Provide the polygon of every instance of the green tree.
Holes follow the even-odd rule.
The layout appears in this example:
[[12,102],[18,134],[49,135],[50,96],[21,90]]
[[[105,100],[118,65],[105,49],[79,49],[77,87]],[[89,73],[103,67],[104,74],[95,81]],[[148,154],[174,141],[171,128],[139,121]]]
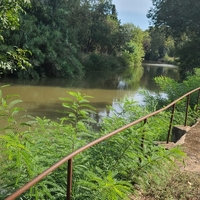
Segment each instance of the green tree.
[[199,34],[200,21],[199,20],[200,2],[195,0],[165,0],[167,1],[159,0],[152,0],[153,6],[149,11],[147,16],[151,19],[153,25],[160,26],[166,26],[174,35],[179,36],[186,32],[192,33],[193,32],[197,34],[198,33]]
[[[104,54],[105,55],[116,55],[120,50],[125,41],[123,35],[120,24],[117,18],[116,8],[112,3],[112,1],[88,1],[84,0],[68,1],[63,1],[59,0],[53,1],[38,1],[32,0],[32,9],[26,8],[26,15],[22,14],[21,17],[21,25],[19,30],[8,32],[6,38],[6,48],[14,43],[21,48],[26,48],[30,49],[32,53],[31,62],[34,68],[18,73],[19,76],[28,78],[32,77],[45,76],[83,77],[85,69],[90,70],[94,70],[91,68],[85,68],[86,58],[85,54],[93,53],[98,54],[101,61]],[[105,65],[102,65],[98,70],[102,70]],[[109,65],[116,65],[112,61]]]
[[157,60],[164,57],[165,51],[165,36],[163,32],[158,29],[152,29],[151,31],[150,29],[151,43],[151,48],[150,52],[151,52],[150,60],[154,60],[158,61]]
[[145,59],[147,60],[151,60],[155,61],[160,60],[166,60],[164,59],[170,56],[170,57],[174,57],[175,52],[174,51],[174,40],[172,36],[166,35],[165,31],[166,30],[161,27],[157,28],[154,27],[145,32],[145,35],[143,44],[145,51]]
[[[27,48],[31,50],[33,55],[31,61],[34,67],[34,71],[41,76],[84,76],[83,67],[78,58],[79,57],[78,50],[78,45],[76,37],[77,34],[76,25],[75,23],[73,29],[69,22],[70,16],[73,15],[74,10],[76,8],[76,1],[72,6],[72,2],[68,1],[38,1],[32,0],[32,9],[26,9],[27,15],[22,15],[22,21],[20,29],[12,35],[12,39],[21,46]],[[19,75],[29,78],[33,74],[30,72]],[[74,9],[71,9],[74,5]]]
[[23,7],[26,6],[30,6],[30,1],[28,0],[15,0],[11,1],[7,0],[2,0],[0,3],[0,39],[3,40],[3,38],[2,33],[7,30],[14,30],[18,28],[20,24],[19,23],[20,12],[24,12]]
[[112,4],[112,1],[108,1],[104,0],[105,1],[95,1],[99,3],[97,3],[92,5],[91,23],[90,30],[89,28],[90,36],[89,34],[87,45],[85,49],[85,52],[94,52],[106,54],[112,54],[117,52],[124,41],[122,36],[122,32],[120,24],[120,22],[117,18],[117,15],[115,5]]
[[[158,27],[164,27],[167,34],[172,35],[175,39],[175,45],[179,47],[176,55],[179,57],[179,61],[180,67],[182,74],[184,74],[188,71],[192,71],[195,67],[196,68],[200,66],[199,55],[199,48],[200,44],[198,39],[200,35],[200,23],[199,18],[200,6],[200,2],[195,0],[168,0],[164,1],[158,0],[152,0],[154,6],[149,10],[148,17],[152,20],[152,24]],[[195,54],[192,53],[195,47]],[[187,47],[187,53],[185,50]],[[188,52],[190,52],[189,54],[188,56]]]
[[149,60],[150,59],[151,51],[151,37],[149,31],[150,30],[145,30],[144,33],[143,43],[143,47],[145,54],[144,60],[145,58],[145,60]]
[[144,57],[143,41],[144,35],[143,31],[141,29],[137,27],[132,24],[125,24],[124,27],[126,29],[129,40],[126,44],[124,48],[123,57],[126,66],[128,66],[127,75],[126,75],[129,80],[131,78],[136,81],[140,80],[141,77],[143,73],[142,65],[142,61]]
[[[117,13],[115,5],[109,0],[105,0],[101,1],[92,1],[91,8],[87,13],[90,20],[85,20],[90,23],[87,29],[87,35],[86,33],[83,41],[80,36],[79,44],[81,44],[81,50],[84,56],[84,60],[83,58],[85,68],[89,71],[94,70],[109,70],[117,68],[121,65],[120,62],[119,56],[123,49],[122,47],[124,46],[127,40],[125,32],[123,26],[120,25],[120,22],[117,17]],[[80,33],[84,33],[81,30]]]
[[[66,1],[62,0],[58,0],[52,1],[48,0],[42,1],[31,0],[32,6],[25,9],[26,13],[22,13],[20,16],[20,27],[16,30],[10,30],[4,33],[5,42],[1,46],[0,51],[4,52],[13,48],[13,44],[21,49],[29,49],[32,53],[30,60],[33,67],[26,70],[18,70],[13,72],[20,78],[35,78],[51,76],[58,77],[76,77],[80,78],[84,76],[85,71],[102,70],[111,70],[122,66],[125,68],[130,65],[122,55],[124,50],[129,42],[135,37],[126,27],[121,25],[117,17],[116,7],[111,0],[70,0]],[[13,63],[20,64],[28,63],[24,54],[23,62],[17,60]],[[16,58],[16,54],[9,54],[9,58]],[[137,56],[131,58],[136,60],[133,62],[138,62]],[[22,53],[22,51],[17,51],[17,53]],[[139,49],[134,53],[139,52]],[[24,53],[29,53],[28,51]]]
[[[24,50],[19,48],[14,44],[13,43],[11,48],[7,48],[4,44],[5,40],[5,36],[7,36],[7,31],[12,31],[18,29],[20,25],[19,21],[20,15],[25,10],[22,8],[29,7],[30,5],[30,1],[28,0],[15,0],[11,1],[7,0],[2,0],[0,3],[0,44],[1,48],[0,55],[0,73],[5,73],[9,71],[13,72],[14,69],[15,71],[17,67],[24,69],[31,66],[27,59],[26,54],[29,53],[30,55],[30,51]],[[12,47],[15,46],[14,48]]]

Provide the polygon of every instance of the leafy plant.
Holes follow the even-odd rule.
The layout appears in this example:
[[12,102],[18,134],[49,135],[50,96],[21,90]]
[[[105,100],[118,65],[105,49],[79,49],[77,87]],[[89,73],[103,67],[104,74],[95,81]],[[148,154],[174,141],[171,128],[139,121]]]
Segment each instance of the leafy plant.
[[86,173],[88,180],[84,181],[80,181],[81,186],[85,192],[84,191],[86,200],[88,197],[88,195],[90,199],[101,200],[107,200],[128,199],[128,194],[130,194],[132,185],[127,181],[117,180],[117,176],[118,174],[119,173],[115,172],[108,171],[108,174],[104,174],[106,173],[101,170],[102,169],[96,168],[96,173],[90,171]]
[[[20,117],[19,112],[23,110],[19,107],[15,106],[22,101],[18,99],[12,100],[11,99],[19,95],[8,95],[3,98],[2,90],[0,90],[0,96],[1,100],[0,109],[0,119],[1,123],[0,132],[0,141],[2,150],[1,157],[1,164],[2,168],[0,176],[4,180],[2,183],[2,189],[5,191],[12,191],[16,186],[20,185],[26,181],[33,177],[33,173],[34,159],[32,156],[32,154],[27,146],[26,140],[26,136],[22,130],[24,126],[29,125],[23,122],[23,117]],[[5,173],[9,171],[10,172],[8,176],[5,176]]]
[[[21,109],[15,106],[22,101],[17,99],[12,101],[13,95],[3,96],[1,90],[1,116],[0,120],[6,120],[5,125],[1,127],[0,142],[2,150],[0,154],[2,163],[2,169],[0,175],[1,190],[0,197],[4,198],[18,188],[68,154],[93,140],[114,130],[148,113],[148,109],[141,107],[130,99],[125,100],[122,104],[122,111],[118,112],[113,110],[113,116],[104,119],[101,125],[101,129],[98,133],[92,126],[94,122],[90,115],[94,113],[93,107],[89,105],[88,96],[73,92],[68,93],[71,97],[61,98],[64,110],[60,111],[64,116],[57,122],[51,120],[46,118],[33,117],[25,118],[20,117],[19,112]],[[183,157],[179,149],[167,150],[159,146],[155,146],[153,141],[158,138],[165,132],[165,128],[161,130],[160,123],[165,124],[165,119],[168,118],[168,113],[156,117],[151,127],[152,120],[146,123],[142,123],[123,131],[107,140],[98,144],[79,155],[73,159],[73,186],[72,199],[113,199],[126,199],[134,190],[134,185],[139,184],[144,187],[149,185],[148,178],[154,178],[157,182],[165,175],[169,165],[169,163],[173,163],[173,158]],[[49,175],[20,197],[24,199],[65,199],[66,181],[65,175],[67,166],[63,165]]]
[[90,117],[91,113],[95,114],[95,110],[94,107],[90,106],[89,101],[85,98],[91,98],[91,96],[81,95],[78,91],[78,93],[73,92],[69,92],[72,98],[60,98],[60,100],[65,101],[62,103],[63,107],[67,110],[61,112],[66,116],[60,118],[62,124],[68,123],[71,128],[72,138],[72,151],[75,150],[75,143],[76,143],[78,139],[82,138],[83,139],[89,137],[91,137],[89,133],[89,124],[92,124],[96,122]]
[[[4,191],[2,198],[9,194],[8,191],[11,192],[20,187],[34,177],[63,157],[70,153],[77,148],[82,146],[88,142],[92,138],[88,124],[93,122],[89,115],[90,111],[94,112],[94,109],[88,104],[86,99],[82,97],[80,93],[71,93],[75,99],[75,100],[64,98],[62,99],[66,102],[62,104],[67,108],[65,113],[66,117],[63,117],[59,122],[55,122],[49,119],[36,117],[22,118],[19,112],[24,110],[15,106],[22,101],[18,99],[11,100],[17,97],[17,95],[8,95],[4,98],[1,90],[0,89],[1,99],[0,116],[1,116],[0,120],[5,122],[0,124],[3,125],[0,130],[1,146],[2,149],[1,154],[2,168],[0,176],[2,181],[1,182],[2,187],[0,189]],[[64,165],[35,186],[23,195],[28,199],[34,198],[37,199],[46,198],[51,199],[63,197],[65,192],[65,178],[63,174],[66,170]],[[7,171],[10,171],[9,175],[5,175]]]

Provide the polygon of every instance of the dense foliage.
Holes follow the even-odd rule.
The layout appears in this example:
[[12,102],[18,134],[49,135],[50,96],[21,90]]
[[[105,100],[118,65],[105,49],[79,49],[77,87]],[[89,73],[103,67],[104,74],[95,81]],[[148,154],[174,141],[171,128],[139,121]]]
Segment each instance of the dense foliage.
[[199,56],[199,47],[200,42],[199,38],[200,28],[199,23],[200,2],[195,0],[165,0],[167,1],[159,0],[152,0],[153,6],[150,10],[147,16],[151,19],[152,24],[158,27],[165,29],[165,34],[174,36],[176,46],[177,48],[176,57],[178,57],[178,63],[180,67],[181,74],[186,75],[186,72],[191,71],[195,68],[199,68],[200,63]]
[[[18,114],[24,111],[16,105],[21,102],[15,95],[4,96],[1,89],[1,116],[0,139],[1,147],[0,198],[4,198],[32,178],[66,155],[87,143],[116,129],[148,113],[147,107],[139,107],[137,103],[130,99],[126,99],[123,103],[122,112],[113,111],[113,118],[108,117],[103,120],[100,131],[93,129],[94,121],[90,118],[89,113],[94,114],[94,110],[88,103],[87,96],[83,96],[79,93],[70,92],[72,99],[62,98],[63,104],[63,112],[64,116],[57,122],[44,118],[25,116]],[[172,161],[173,156],[181,158],[182,154],[178,149],[166,150],[163,147],[154,145],[153,141],[161,139],[165,139],[168,126],[167,120],[170,116],[170,111],[157,116],[145,124],[142,123],[126,130],[84,152],[73,159],[73,184],[72,199],[124,199],[135,192],[134,185],[138,184],[144,187],[149,187],[147,179],[151,178],[159,182],[166,174],[167,168]],[[21,196],[24,199],[64,199],[66,192],[66,166],[64,165],[40,182],[31,189]],[[181,122],[180,116],[178,121]]]
[[[142,91],[145,96],[145,103],[148,108],[152,111],[157,110],[162,108],[186,93],[194,89],[196,89],[199,84],[200,78],[200,69],[195,69],[195,74],[192,75],[188,75],[186,79],[181,82],[175,81],[174,79],[167,77],[162,76],[153,78],[157,84],[161,89],[162,92],[152,93],[147,92],[149,91]],[[198,92],[197,92],[190,95],[189,114],[188,121],[188,125],[192,125],[195,123],[199,116],[199,110],[198,110],[196,105],[198,101]],[[179,117],[178,118],[183,120],[184,118],[184,114],[183,114],[185,110],[187,101],[187,97],[186,99],[176,104],[176,112]],[[177,120],[176,118],[175,121]]]
[[[128,60],[122,56],[126,48],[127,44],[134,40],[137,44],[142,43],[141,39],[136,41],[137,37],[143,37],[136,34],[130,34],[130,27],[127,30],[126,26],[121,24],[117,17],[116,7],[111,0],[96,1],[90,0],[57,0],[52,2],[48,0],[42,1],[31,0],[31,7],[23,9],[26,10],[16,19],[20,18],[20,27],[16,30],[5,29],[2,33],[4,37],[4,43],[0,44],[1,54],[16,46],[22,49],[28,49],[33,55],[28,57],[33,67],[26,70],[17,70],[14,74],[21,78],[36,78],[49,76],[60,77],[58,76],[69,77],[83,77],[86,71],[91,71],[112,70],[119,67],[128,68],[133,59]],[[144,52],[141,44],[130,52],[138,55],[135,61],[134,66],[139,64],[140,69]],[[134,30],[140,28],[131,27]],[[137,34],[143,34],[141,30]]]
[[111,0],[68,0],[57,0],[53,2],[48,0],[14,1],[3,0],[0,4],[1,9],[0,14],[0,67],[2,75],[12,75],[28,79],[32,78],[37,79],[41,77],[69,77],[82,78],[87,71],[94,71],[113,70],[120,67],[127,69],[131,68],[131,74],[127,73],[127,77],[131,78],[135,80],[141,77],[142,73],[141,63],[143,59],[161,62],[175,62],[180,66],[180,70],[182,77],[186,76],[187,72],[193,72],[193,68],[198,68],[200,64],[199,57],[199,28],[198,24],[199,2],[192,0],[180,0],[170,1],[152,0],[153,5],[147,15],[151,20],[152,26],[147,31],[143,31],[131,24],[124,24],[122,25],[117,15],[117,9]]
[[5,42],[8,38],[8,32],[16,30],[20,25],[19,21],[20,15],[20,13],[24,12],[23,7],[29,7],[30,5],[30,1],[28,0],[15,0],[11,1],[7,0],[4,0],[0,2],[0,52],[0,74],[3,73],[3,74],[7,72],[7,71],[11,71],[12,72],[18,68],[23,69],[27,68],[25,67],[30,67],[31,65],[28,61],[27,54],[31,54],[29,50],[24,50],[13,44],[13,46],[9,48],[8,47],[5,43]]
[[[0,13],[0,37],[1,69],[3,74],[13,73],[21,78],[36,78],[49,76],[82,77],[86,71],[95,70],[111,70],[121,66],[132,71],[131,75],[127,73],[124,78],[138,80],[142,74],[141,65],[142,57],[152,60],[159,60],[168,56],[174,56],[175,45],[182,69],[187,70],[199,65],[198,47],[199,41],[198,37],[199,31],[197,24],[198,2],[194,2],[196,6],[193,13],[191,12],[192,1],[184,0],[167,1],[153,0],[153,7],[149,12],[149,16],[156,27],[144,32],[131,24],[121,25],[117,17],[117,11],[111,0],[58,0],[54,1],[44,0],[39,1],[31,0],[32,7],[28,7],[30,1],[9,1],[5,0],[0,3],[0,8],[4,8]],[[91,116],[95,116],[94,108],[89,105],[88,97],[77,93],[70,92],[71,99],[64,97],[60,99],[63,103],[62,117],[56,121],[45,118],[33,117],[26,114],[18,105],[21,101],[17,95],[3,95],[3,87],[0,91],[0,144],[1,148],[0,155],[0,199],[3,199],[37,175],[68,154],[88,143],[167,104],[198,85],[200,75],[199,70],[195,70],[195,74],[189,76],[181,83],[167,77],[156,77],[155,81],[167,95],[144,93],[146,97],[146,105],[138,105],[133,99],[125,99],[121,102],[122,106],[120,112],[112,110],[113,116],[104,118],[100,124],[96,124]],[[135,193],[135,185],[145,188],[150,186],[152,182],[159,184],[168,175],[168,171],[172,166],[174,157],[180,159],[184,155],[177,149],[167,150],[160,146],[155,145],[153,141],[166,140],[171,113],[170,109],[142,123],[138,124],[93,147],[74,158],[72,199],[86,199],[107,200],[128,199],[128,195]],[[21,199],[65,199],[66,189],[66,166],[63,165],[22,195]],[[176,111],[173,124],[184,124],[185,100],[176,105]],[[196,94],[191,99],[188,123],[193,124],[195,119],[199,117],[199,111],[196,113]],[[28,54],[32,55],[28,63]],[[28,67],[26,70],[19,70]]]
[[154,25],[159,26],[163,26],[163,25],[169,28],[171,32],[175,35],[180,36],[185,32],[199,34],[199,11],[200,7],[199,9],[200,2],[195,0],[165,0],[167,1],[159,0],[152,0],[153,6],[150,10],[148,15]]
[[[145,31],[145,35],[144,38],[143,43],[145,54],[145,60],[148,60],[162,62],[170,62],[170,59],[168,58],[173,58],[175,57],[175,46],[173,37],[168,35],[169,36],[166,35],[165,30],[166,29],[161,28],[153,27],[148,30]],[[172,59],[171,61],[171,62],[175,60]]]
[[15,30],[18,26],[19,28],[19,22],[20,12],[22,12],[24,11],[22,7],[24,6],[28,6],[30,5],[30,1],[28,0],[15,0],[11,1],[7,0],[2,0],[0,3],[0,23],[0,39],[3,40],[2,32],[9,29],[10,30]]

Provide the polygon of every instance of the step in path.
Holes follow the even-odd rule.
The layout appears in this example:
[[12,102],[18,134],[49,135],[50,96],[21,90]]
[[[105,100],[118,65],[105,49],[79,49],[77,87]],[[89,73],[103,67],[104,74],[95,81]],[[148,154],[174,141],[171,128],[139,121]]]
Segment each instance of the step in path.
[[179,140],[182,140],[182,144],[179,145],[184,149],[182,150],[186,153],[187,157],[185,160],[184,158],[185,166],[182,167],[182,170],[200,173],[200,121],[198,121],[195,125],[190,128],[189,131]]
[[185,152],[186,156],[186,158],[184,158],[183,162],[179,165],[181,170],[183,171],[196,172],[200,174],[200,120],[198,120],[196,124],[191,127],[187,126],[178,126],[174,127],[176,131],[175,131],[178,136],[182,135],[178,141],[174,142],[170,142],[167,144],[162,142],[161,144],[167,148],[168,149],[172,148],[176,146],[180,146],[183,151]]

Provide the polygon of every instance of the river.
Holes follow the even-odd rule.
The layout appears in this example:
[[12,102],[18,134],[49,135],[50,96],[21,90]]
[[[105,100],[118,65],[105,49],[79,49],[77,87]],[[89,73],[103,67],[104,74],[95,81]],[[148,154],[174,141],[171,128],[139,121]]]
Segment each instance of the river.
[[19,104],[20,107],[25,108],[29,115],[42,117],[46,116],[48,118],[54,119],[58,117],[56,110],[62,110],[61,101],[58,99],[61,97],[70,97],[66,93],[71,91],[75,92],[79,92],[86,95],[92,96],[94,98],[89,99],[92,106],[96,108],[98,113],[100,117],[108,114],[107,106],[111,106],[118,110],[119,106],[118,101],[126,96],[127,97],[131,97],[140,103],[143,98],[140,92],[142,89],[146,89],[151,92],[160,91],[160,90],[153,80],[153,77],[163,75],[177,80],[179,77],[178,70],[177,66],[165,64],[153,63],[143,63],[144,72],[140,81],[134,83],[129,86],[124,79],[119,74],[111,73],[103,73],[97,72],[88,74],[83,80],[74,79],[72,80],[50,78],[38,81],[25,81],[14,79],[10,79],[6,78],[0,79],[0,85],[10,84],[10,86],[3,88],[3,96],[9,94],[18,94],[23,102]]

